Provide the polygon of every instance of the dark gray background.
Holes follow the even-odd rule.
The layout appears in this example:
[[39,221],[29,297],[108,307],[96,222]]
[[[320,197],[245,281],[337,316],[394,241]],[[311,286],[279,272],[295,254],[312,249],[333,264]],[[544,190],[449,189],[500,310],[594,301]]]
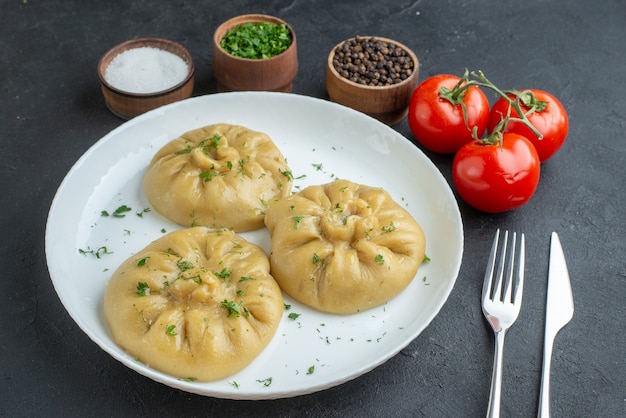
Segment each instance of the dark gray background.
[[[553,417],[626,417],[626,364],[624,328],[626,297],[624,181],[626,81],[626,3],[621,0],[435,1],[408,0],[371,2],[323,0],[227,1],[154,1],[2,0],[0,16],[0,154],[0,255],[0,374],[0,416],[142,416],[373,416],[478,417],[486,413],[493,349],[493,334],[484,321],[479,303],[487,251],[496,227],[525,231],[528,242],[525,299],[518,322],[509,332],[505,352],[503,416],[528,417],[536,415],[542,354],[549,233],[559,232],[569,264],[576,307],[574,319],[557,337],[553,363]],[[116,362],[83,334],[64,310],[51,284],[44,255],[44,231],[48,207],[63,177],[78,158],[97,140],[123,122],[105,108],[95,70],[100,56],[113,45],[130,38],[149,36],[165,37],[181,43],[192,52],[197,70],[194,95],[215,94],[215,82],[211,75],[211,37],[218,24],[234,15],[261,12],[286,19],[297,32],[300,66],[293,92],[327,99],[324,83],[325,58],[334,44],[354,35],[378,35],[398,40],[413,49],[421,60],[420,79],[439,73],[461,74],[465,67],[483,70],[497,85],[514,88],[537,88],[550,91],[562,100],[570,115],[570,133],[564,148],[542,167],[540,184],[533,200],[517,211],[500,215],[484,215],[459,202],[465,227],[465,250],[460,274],[449,300],[428,328],[394,358],[362,377],[320,393],[283,400],[253,402],[221,400],[185,393],[151,381]],[[450,181],[451,158],[426,153]],[[405,120],[394,128],[411,140],[412,136]]]

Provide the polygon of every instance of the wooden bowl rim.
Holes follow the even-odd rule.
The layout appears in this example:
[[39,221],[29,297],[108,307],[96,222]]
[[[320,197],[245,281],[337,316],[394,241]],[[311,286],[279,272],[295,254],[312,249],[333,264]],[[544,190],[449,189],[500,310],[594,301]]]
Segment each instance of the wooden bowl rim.
[[[129,97],[142,98],[149,98],[163,96],[181,88],[191,80],[195,74],[195,69],[192,56],[185,47],[178,43],[164,38],[145,37],[128,40],[116,45],[107,51],[101,58],[98,65],[98,76],[103,86],[117,94]],[[162,50],[166,50],[160,46],[168,45],[181,53],[168,51],[174,53],[184,60],[188,66],[188,73],[182,81],[167,89],[151,93],[135,93],[122,90],[111,85],[106,79],[104,75],[106,70],[105,65],[106,62],[110,63],[116,56],[128,50],[135,48],[135,44],[137,47],[146,46],[151,46]]]
[[[349,86],[357,87],[362,89],[380,92],[399,88],[410,82],[417,76],[418,72],[419,62],[416,54],[412,50],[402,43],[389,38],[378,36],[363,36],[359,35],[354,37],[345,39],[334,46],[331,50],[328,56],[327,63],[328,68],[333,76]],[[336,71],[333,65],[333,60],[336,49],[347,41],[348,41],[358,38],[374,38],[388,43],[392,43],[398,46],[407,52],[414,64],[413,73],[406,79],[396,84],[381,86],[373,86],[356,83],[344,77]]]
[[[220,51],[231,59],[245,63],[266,62],[281,58],[287,53],[296,48],[296,35],[291,25],[282,19],[271,15],[263,14],[246,14],[235,16],[221,23],[215,31],[213,37],[214,48]],[[225,34],[236,26],[246,23],[264,23],[262,22],[280,24],[284,24],[289,30],[292,36],[292,40],[288,48],[279,54],[268,58],[258,59],[238,57],[229,53],[221,47],[221,40]],[[240,23],[233,25],[233,21],[240,21]]]

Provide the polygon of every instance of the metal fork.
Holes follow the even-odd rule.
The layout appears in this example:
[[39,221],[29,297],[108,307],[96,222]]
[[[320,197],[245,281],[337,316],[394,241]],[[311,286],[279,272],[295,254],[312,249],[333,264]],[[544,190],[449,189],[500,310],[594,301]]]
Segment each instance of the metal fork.
[[[482,309],[485,317],[493,329],[495,336],[495,351],[489,403],[487,417],[500,417],[500,408],[502,373],[502,365],[504,341],[506,331],[516,320],[520,312],[523,290],[525,253],[524,233],[520,238],[519,243],[516,248],[516,233],[512,232],[512,239],[509,246],[508,239],[509,235],[508,231],[504,231],[500,252],[498,254],[498,247],[500,232],[498,228],[493,242],[483,284],[482,297]],[[495,271],[496,261],[498,261],[496,270]]]

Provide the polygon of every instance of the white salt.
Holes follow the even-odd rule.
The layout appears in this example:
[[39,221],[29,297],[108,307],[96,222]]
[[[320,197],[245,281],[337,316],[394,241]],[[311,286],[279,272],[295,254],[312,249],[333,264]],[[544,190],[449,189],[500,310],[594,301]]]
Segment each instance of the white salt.
[[171,88],[184,80],[189,71],[188,65],[182,58],[171,52],[152,47],[138,47],[123,52],[115,57],[110,63],[105,72],[105,80],[114,87],[125,92],[142,94],[159,92]]

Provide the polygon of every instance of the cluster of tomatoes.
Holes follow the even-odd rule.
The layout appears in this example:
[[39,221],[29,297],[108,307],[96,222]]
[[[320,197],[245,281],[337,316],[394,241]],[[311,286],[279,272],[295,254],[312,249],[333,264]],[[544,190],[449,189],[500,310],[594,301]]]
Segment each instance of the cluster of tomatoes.
[[[536,89],[502,91],[491,82],[480,72],[467,72],[461,77],[446,74],[433,76],[423,81],[412,94],[409,105],[408,122],[415,139],[427,149],[435,153],[454,154],[452,177],[457,192],[469,205],[484,212],[497,213],[514,209],[528,202],[535,192],[539,181],[541,163],[547,160],[559,150],[565,141],[568,130],[568,116],[561,102],[550,93]],[[496,91],[499,98],[491,108],[483,87]]]

